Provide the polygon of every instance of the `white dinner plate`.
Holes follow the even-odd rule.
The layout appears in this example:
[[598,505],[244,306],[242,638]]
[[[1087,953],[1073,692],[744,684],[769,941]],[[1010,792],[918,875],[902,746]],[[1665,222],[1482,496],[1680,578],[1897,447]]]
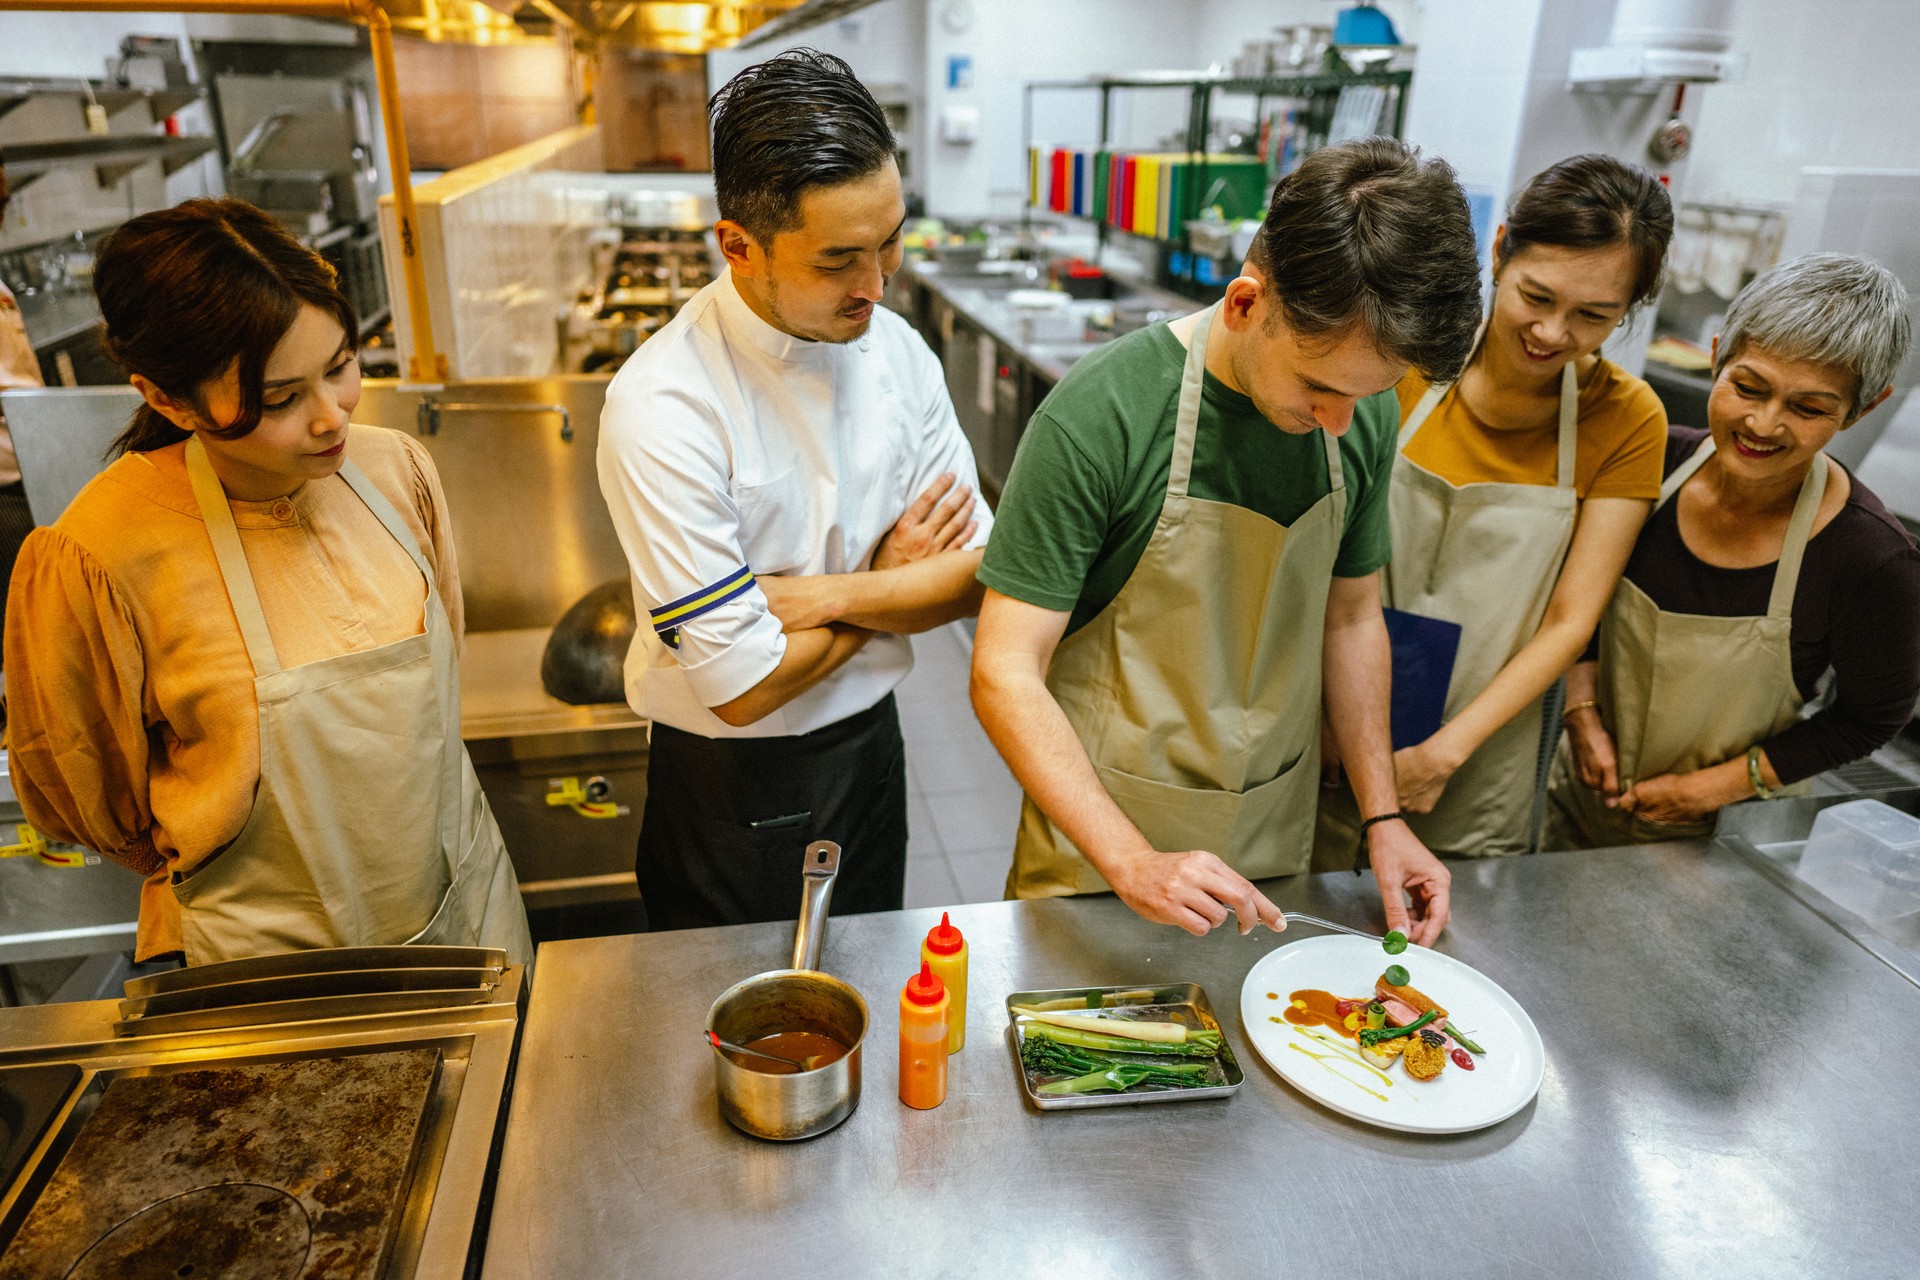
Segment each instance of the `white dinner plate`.
[[[1283,944],[1254,964],[1240,993],[1243,1024],[1257,1052],[1293,1087],[1336,1112],[1381,1127],[1415,1133],[1460,1133],[1491,1126],[1513,1115],[1534,1098],[1544,1078],[1544,1045],[1529,1015],[1496,983],[1465,964],[1434,951],[1411,945],[1399,956],[1388,955],[1377,941],[1349,936],[1318,936]],[[1415,1081],[1398,1062],[1385,1071],[1389,1083],[1281,1018],[1293,991],[1320,988],[1340,997],[1370,996],[1385,967],[1397,963],[1408,970],[1410,984],[1447,1010],[1449,1021],[1486,1050],[1469,1073],[1450,1061],[1440,1077],[1430,1082]]]

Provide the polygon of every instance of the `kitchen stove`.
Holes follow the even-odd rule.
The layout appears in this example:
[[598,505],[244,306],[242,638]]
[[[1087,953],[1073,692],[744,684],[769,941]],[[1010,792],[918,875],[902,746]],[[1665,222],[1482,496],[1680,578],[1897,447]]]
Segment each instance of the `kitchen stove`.
[[602,289],[590,339],[592,348],[582,364],[582,372],[611,372],[644,340],[673,317],[688,298],[713,280],[715,268],[704,230],[661,227],[623,226],[623,239],[616,251]]
[[522,973],[495,950],[421,947],[304,952],[177,971],[131,981],[127,999],[0,1011],[0,1135],[8,1154],[0,1170],[0,1280],[235,1278],[241,1280],[373,1280],[462,1275],[481,1252],[475,1229],[490,1173],[523,998]]

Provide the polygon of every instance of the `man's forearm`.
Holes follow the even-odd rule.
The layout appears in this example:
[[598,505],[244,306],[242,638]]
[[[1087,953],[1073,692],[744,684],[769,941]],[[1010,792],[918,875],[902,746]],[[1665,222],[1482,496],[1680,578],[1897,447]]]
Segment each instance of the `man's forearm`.
[[1383,620],[1376,609],[1370,615],[1327,628],[1323,658],[1323,696],[1328,720],[1362,818],[1398,810],[1390,731],[1391,647]]
[[985,730],[1028,795],[1103,874],[1112,858],[1151,851],[1146,840],[1108,795],[1074,730],[1038,672],[1030,669],[1023,654],[996,659],[977,653],[971,680],[972,704]]
[[909,564],[843,576],[843,602],[836,620],[877,631],[916,634],[979,613],[984,589],[976,577],[984,553],[983,549],[946,551]]
[[858,652],[872,635],[870,631],[836,624],[789,633],[786,637],[786,650],[775,669],[744,694],[712,708],[717,717],[733,727],[744,727],[760,720],[825,679]]
[[978,613],[984,589],[975,578],[983,555],[981,550],[945,551],[898,567],[802,579],[809,590],[820,594],[820,613],[823,621],[840,622],[874,631],[905,634],[922,632]]

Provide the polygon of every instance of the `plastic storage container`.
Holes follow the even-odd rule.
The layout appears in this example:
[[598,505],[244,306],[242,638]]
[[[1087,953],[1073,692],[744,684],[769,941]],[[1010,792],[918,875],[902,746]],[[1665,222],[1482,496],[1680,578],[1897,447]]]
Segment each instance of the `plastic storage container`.
[[1796,871],[1802,880],[1843,906],[1897,935],[1920,935],[1920,820],[1876,800],[1860,800],[1823,809],[1817,816]]

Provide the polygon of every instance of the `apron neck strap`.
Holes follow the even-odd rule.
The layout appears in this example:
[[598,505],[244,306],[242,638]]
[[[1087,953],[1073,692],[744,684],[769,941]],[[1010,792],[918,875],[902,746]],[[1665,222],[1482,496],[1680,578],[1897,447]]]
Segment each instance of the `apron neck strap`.
[[[1211,325],[1221,305],[1217,303],[1201,312],[1189,337],[1178,403],[1175,435],[1168,487],[1169,496],[1183,498],[1188,496],[1205,375],[1205,353]],[[1337,438],[1324,430],[1320,430],[1327,462],[1330,492],[1345,495],[1344,469]]]
[[[1562,372],[1557,419],[1557,443],[1556,488],[1571,489],[1575,485],[1578,430],[1579,384],[1574,361],[1569,361]],[[1402,452],[1455,383],[1429,385],[1399,431],[1397,446]]]
[[1211,325],[1219,309],[1219,303],[1199,312],[1197,322],[1189,336],[1178,402],[1175,434],[1168,488],[1169,495],[1184,498],[1188,494],[1205,374],[1205,354]]
[[[187,470],[197,504],[205,521],[226,590],[244,639],[256,676],[265,676],[282,670],[226,496],[197,433],[189,439],[185,452]],[[408,554],[424,576],[429,601],[437,596],[436,576],[413,533],[386,496],[379,491],[353,461],[346,460],[338,473]]]
[[1397,448],[1402,452],[1454,384],[1431,384],[1420,398],[1402,426],[1398,435]]
[[[1826,488],[1828,468],[1826,456],[1823,451],[1817,455],[1803,482],[1792,513],[1770,591],[1767,617],[1790,618],[1805,550]],[[1658,506],[1666,504],[1716,451],[1712,436],[1707,436],[1691,456],[1663,482]]]
[[1563,368],[1558,413],[1558,445],[1556,487],[1570,490],[1575,486],[1580,387],[1574,361],[1570,360]]
[[1663,481],[1656,507],[1667,503],[1715,452],[1716,446],[1710,434],[1701,441],[1694,452]]
[[185,449],[186,466],[193,493],[205,523],[227,594],[243,637],[256,676],[267,676],[281,669],[237,531],[227,497],[214,471],[198,433],[190,436]]
[[1321,428],[1317,433],[1322,439],[1326,457],[1329,479],[1329,492],[1343,496],[1345,491],[1344,470],[1338,439],[1329,432]]
[[344,461],[338,473],[369,508],[396,541],[406,550],[426,579],[430,594],[435,588],[435,575],[411,529],[385,495],[377,489],[355,462]]
[[1768,616],[1790,618],[1805,549],[1826,488],[1829,467],[1824,451],[1816,455],[1800,490],[1788,527],[1769,598]]

